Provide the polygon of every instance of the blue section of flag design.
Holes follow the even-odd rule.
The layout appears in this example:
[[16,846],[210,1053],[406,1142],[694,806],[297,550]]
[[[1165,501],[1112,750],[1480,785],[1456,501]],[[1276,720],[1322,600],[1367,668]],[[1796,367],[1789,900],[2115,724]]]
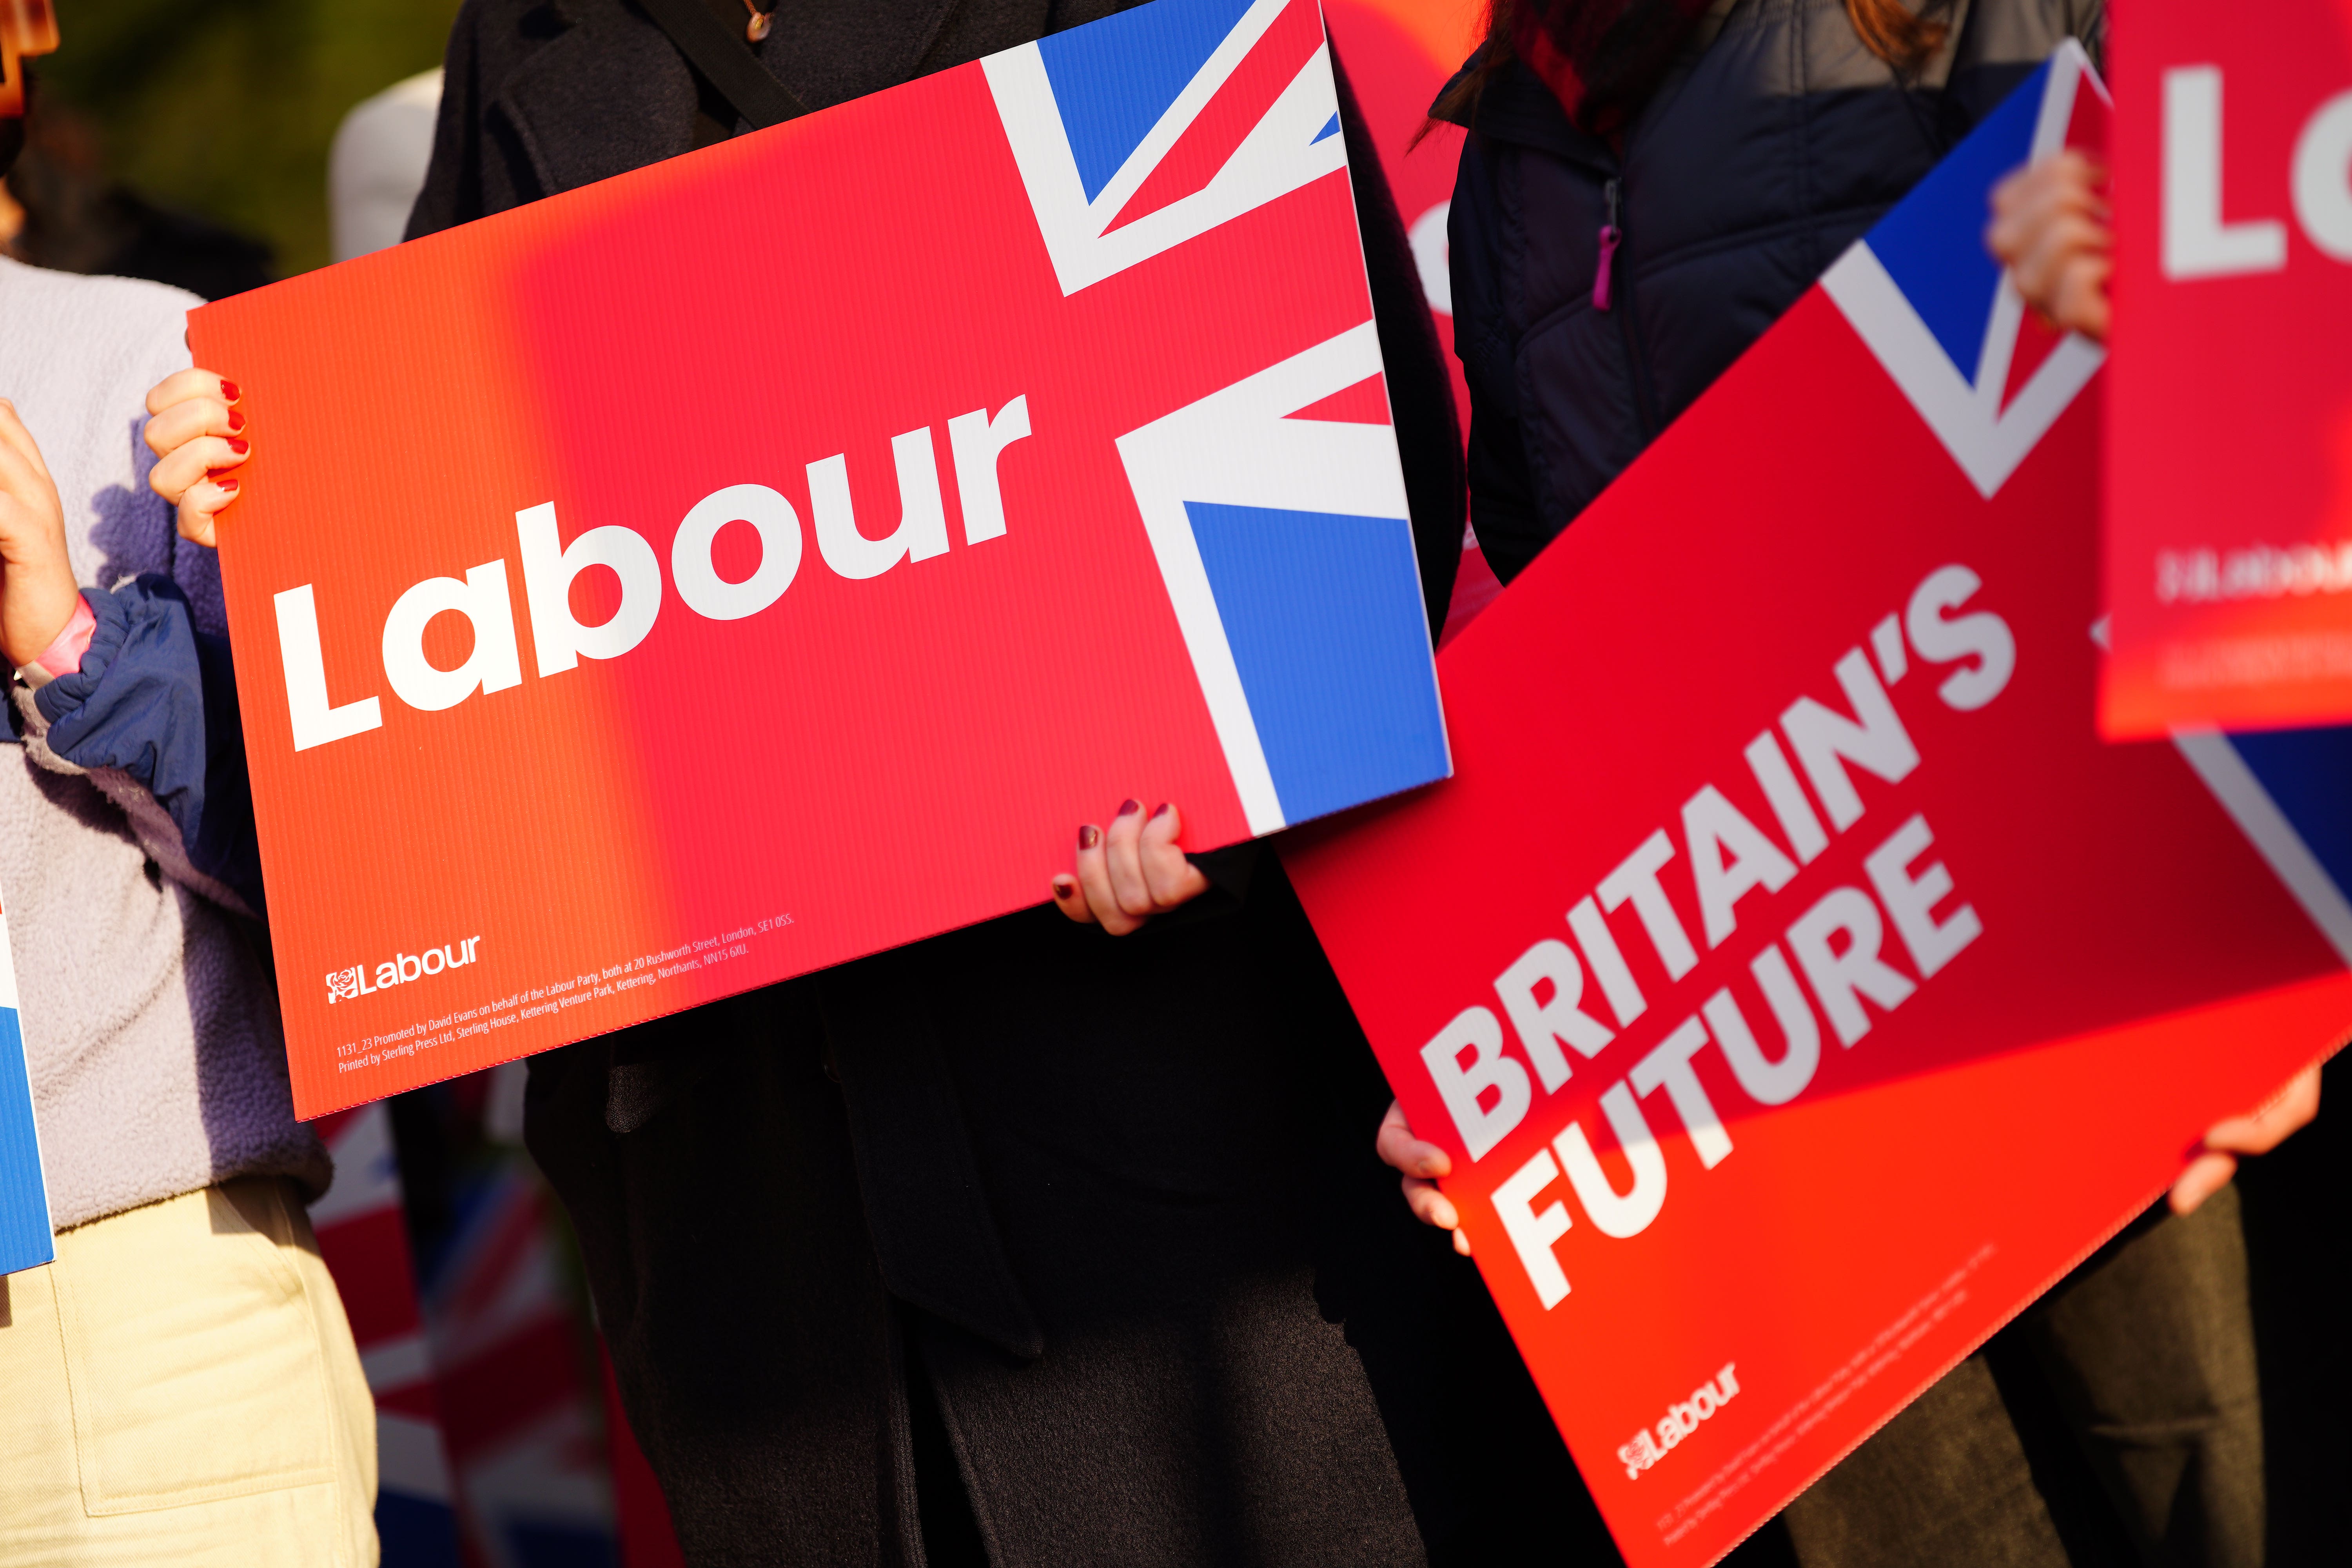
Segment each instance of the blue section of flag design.
[[1412,535],[1403,520],[1190,502],[1186,510],[1286,820],[1300,821],[1423,784],[1445,773],[1448,754],[1442,721],[1430,690],[1430,659]]
[[2352,889],[2352,726],[2231,734],[2230,742],[2337,889]]
[[[1302,32],[1321,33],[1315,0],[1152,0],[1152,4],[982,60],[1042,237],[1066,296],[1141,264],[1346,167],[1343,139],[1336,133],[1338,101],[1326,48],[1295,58]],[[1187,192],[1129,208],[1149,180],[1179,153],[1187,160],[1222,157],[1213,173],[1188,162]],[[1270,102],[1262,100],[1276,56],[1289,75]],[[1206,116],[1214,128],[1207,151],[1190,136]],[[1251,122],[1235,122],[1242,103]]]
[[[385,1489],[379,1490],[374,1515],[382,1555],[383,1568],[459,1568],[462,1560],[455,1512],[451,1505]],[[581,1553],[580,1562],[603,1563],[610,1561],[610,1539],[599,1537],[603,1554]]]
[[2082,94],[2105,94],[2079,46],[2069,41],[1822,277],[1822,286],[1982,496],[1992,498],[2105,363],[2102,347],[2078,335],[2067,335],[2037,359],[2021,336],[2029,316],[2016,287],[1989,254],[1983,241],[1992,188],[2009,171],[2068,145]]
[[53,1245],[18,1013],[14,1007],[0,1007],[0,1275],[47,1263],[53,1258]]
[[1158,0],[1129,11],[1042,39],[1037,45],[1087,197],[1097,197],[1250,8],[1250,0]]
[[1251,829],[1255,835],[1445,776],[1450,767],[1394,432],[1367,398],[1349,419],[1296,416],[1381,374],[1376,326],[1369,321],[1120,437],[1121,457]]
[[2053,67],[2045,62],[1869,233],[1866,242],[1962,376],[1975,383],[2003,273],[1980,238],[1988,218],[1987,193],[2007,174],[2030,161],[2043,101],[2053,84]]

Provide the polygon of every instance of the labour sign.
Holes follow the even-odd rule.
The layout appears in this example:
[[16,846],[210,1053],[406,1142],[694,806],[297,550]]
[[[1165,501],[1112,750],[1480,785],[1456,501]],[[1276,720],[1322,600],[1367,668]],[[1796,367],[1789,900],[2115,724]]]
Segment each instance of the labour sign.
[[2106,590],[2114,616],[2114,649],[2103,687],[2102,724],[2111,738],[2149,737],[2183,724],[2268,727],[2352,721],[2352,10],[2338,0],[2281,0],[2253,26],[2217,26],[2215,12],[2190,0],[2131,0],[2116,23],[2118,103],[2115,153],[2116,263],[2106,479]]
[[1634,1568],[1713,1563],[2161,1191],[2211,1121],[2257,1104],[2352,1026],[2352,916],[2326,861],[2344,836],[2298,833],[2293,802],[2265,785],[2283,763],[2210,734],[2175,744],[2106,746],[2096,735],[2098,352],[2083,342],[2037,342],[1980,240],[1990,185],[2035,150],[2096,137],[2105,106],[2070,45],[1861,242],[1439,658],[1458,775],[1443,787],[1303,834],[1283,858],[1414,1131],[1445,1146],[1473,1254],[1605,1516]]
[[1444,776],[1448,760],[1321,21],[1312,0],[1157,0],[1155,4],[763,132],[196,311],[194,353],[246,388],[257,447],[222,552],[299,1110],[307,1116],[761,984],[1040,901],[1076,829],[1131,795],[1179,805],[1188,847],[1218,846]]

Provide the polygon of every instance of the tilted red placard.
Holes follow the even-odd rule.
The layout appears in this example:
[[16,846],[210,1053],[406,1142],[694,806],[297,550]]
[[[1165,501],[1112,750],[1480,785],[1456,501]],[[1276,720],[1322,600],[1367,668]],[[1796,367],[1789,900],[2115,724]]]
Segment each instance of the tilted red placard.
[[2095,140],[2103,106],[2070,47],[1865,238],[1439,658],[1458,773],[1449,784],[1295,836],[1284,859],[1414,1130],[1452,1151],[1454,1198],[1481,1270],[1615,1536],[1634,1568],[1697,1568],[1718,1558],[2161,1192],[2212,1121],[2256,1104],[2352,1026],[2352,908],[2237,747],[2221,737],[2114,747],[2095,734],[2099,353],[2078,340],[2036,343],[2014,292],[1978,244],[1992,180],[2060,140]]

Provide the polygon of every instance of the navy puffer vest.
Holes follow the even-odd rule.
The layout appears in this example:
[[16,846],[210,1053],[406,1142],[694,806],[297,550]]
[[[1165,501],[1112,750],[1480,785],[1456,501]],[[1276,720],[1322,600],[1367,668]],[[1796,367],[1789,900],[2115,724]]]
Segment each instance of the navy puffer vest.
[[2098,58],[2105,27],[2102,0],[1962,0],[1945,14],[1956,26],[1940,55],[1907,85],[1861,44],[1841,0],[1735,0],[1711,38],[1685,52],[1618,147],[1576,130],[1540,80],[1517,63],[1493,77],[1472,113],[1449,221],[1455,342],[1473,396],[1470,466],[1473,526],[1489,561],[1508,582],[1830,266],[2066,37],[2079,37]]

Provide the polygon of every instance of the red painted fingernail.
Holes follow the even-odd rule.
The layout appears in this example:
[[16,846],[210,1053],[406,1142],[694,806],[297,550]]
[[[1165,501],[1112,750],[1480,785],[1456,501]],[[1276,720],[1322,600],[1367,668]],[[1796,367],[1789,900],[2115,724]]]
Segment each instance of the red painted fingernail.
[[249,444],[246,439],[231,437],[226,442],[233,453],[241,456],[246,454],[249,449]]
[[1076,890],[1076,884],[1067,881],[1056,880],[1053,886],[1054,896],[1059,899],[1066,899],[1074,895]]
[[220,383],[221,395],[226,402],[233,404],[240,400],[241,393],[237,384],[224,378]]
[[214,480],[216,489],[225,494],[231,494],[237,491],[239,481],[233,478]]
[[1123,803],[1117,815],[1122,817],[1138,813],[1141,808],[1139,801],[1131,798]]
[[226,420],[231,433],[241,430],[247,423],[246,418],[241,410],[231,408]]
[[1165,816],[1172,809],[1172,803],[1164,803],[1151,814],[1154,820]]
[[1077,836],[1078,847],[1082,850],[1092,849],[1099,840],[1099,830],[1095,825],[1086,825],[1079,828]]

